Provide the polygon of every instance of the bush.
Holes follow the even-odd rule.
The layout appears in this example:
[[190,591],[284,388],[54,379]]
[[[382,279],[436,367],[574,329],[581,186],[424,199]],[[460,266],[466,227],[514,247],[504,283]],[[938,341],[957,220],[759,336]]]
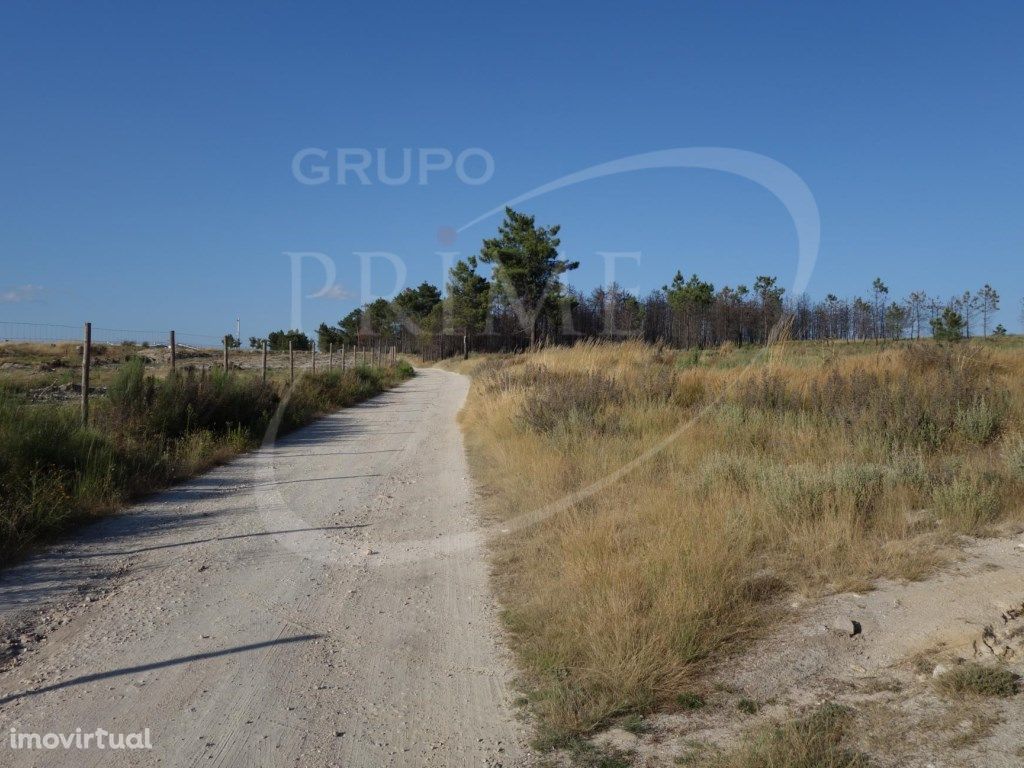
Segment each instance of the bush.
[[851,716],[846,708],[833,704],[825,704],[808,716],[784,724],[771,726],[760,730],[742,747],[710,762],[716,768],[867,768],[868,759],[844,745]]
[[1011,474],[1024,481],[1024,436],[1017,435],[1004,441],[1002,453],[1005,465]]
[[995,479],[954,477],[950,482],[936,487],[933,492],[933,501],[936,513],[956,531],[967,533],[975,533],[986,524],[993,522],[998,515],[1001,508],[1001,496],[994,484]]
[[107,401],[117,418],[129,421],[136,419],[152,400],[154,387],[152,377],[146,378],[144,360],[133,356],[120,366],[107,389]]
[[1017,693],[1018,676],[1007,668],[996,665],[987,665],[969,662],[957,666],[940,676],[936,682],[937,690],[948,696],[966,695],[996,697],[1010,697]]
[[955,415],[956,428],[964,438],[969,442],[981,445],[989,443],[997,436],[1005,408],[994,407],[985,397],[978,397],[968,406],[958,408]]
[[526,425],[535,432],[548,433],[561,429],[586,428],[606,429],[610,426],[611,420],[601,416],[608,416],[608,407],[622,403],[623,394],[613,381],[599,374],[588,372],[555,372],[540,366],[529,366],[534,370],[524,369],[530,383],[522,408],[521,416]]
[[706,703],[703,697],[698,694],[690,692],[685,692],[677,695],[676,702],[682,709],[691,710],[702,709]]

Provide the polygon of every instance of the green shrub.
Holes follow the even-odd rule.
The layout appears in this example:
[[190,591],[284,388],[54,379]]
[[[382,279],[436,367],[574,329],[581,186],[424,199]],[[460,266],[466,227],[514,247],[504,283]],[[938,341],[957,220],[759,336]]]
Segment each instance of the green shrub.
[[757,713],[760,709],[760,705],[756,702],[748,698],[741,698],[737,703],[737,710],[745,714],[752,715]]
[[999,432],[1003,409],[994,407],[990,404],[989,400],[983,397],[979,397],[968,406],[957,409],[955,417],[956,427],[966,441],[980,445],[986,444],[993,440]]
[[987,665],[969,662],[954,667],[936,679],[936,686],[941,693],[948,696],[966,695],[1000,697],[1010,697],[1017,693],[1018,676],[1007,668],[997,665]]
[[1002,456],[1006,467],[1012,475],[1020,479],[1024,480],[1024,436],[1017,435],[1005,440],[1003,445]]
[[869,765],[867,757],[845,746],[851,713],[846,708],[833,704],[825,704],[808,716],[780,725],[773,725],[759,730],[742,746],[709,762],[715,768],[865,768]]
[[1001,498],[993,478],[972,478],[956,477],[949,482],[936,487],[933,492],[933,502],[936,513],[956,531],[967,533],[977,532],[981,527],[996,520],[1001,509]]
[[677,695],[676,702],[682,709],[693,710],[704,708],[706,702],[703,697],[698,694],[690,692],[684,692]]
[[540,366],[530,366],[523,369],[529,378],[528,384],[527,395],[523,402],[521,416],[528,427],[536,432],[547,433],[562,429],[584,428],[606,430],[613,424],[610,409],[623,401],[623,392],[612,380],[593,372],[555,372]]
[[154,386],[152,377],[145,377],[145,362],[139,357],[131,357],[119,367],[107,389],[107,401],[116,418],[127,421],[137,418],[152,401]]

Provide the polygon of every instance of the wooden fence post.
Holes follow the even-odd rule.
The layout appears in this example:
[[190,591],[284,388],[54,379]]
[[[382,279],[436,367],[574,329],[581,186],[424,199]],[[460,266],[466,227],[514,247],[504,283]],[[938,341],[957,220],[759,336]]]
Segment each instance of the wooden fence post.
[[228,344],[228,340],[226,335],[224,339],[223,360],[223,366],[225,373],[228,371],[229,361]]
[[333,345],[332,341],[329,345],[329,359],[328,370],[331,371],[333,370],[334,354]]
[[176,335],[174,330],[171,330],[169,334],[170,367],[172,372],[176,370]]
[[291,340],[289,342],[289,350],[290,378],[290,384],[294,384],[294,355],[293,344]]
[[268,346],[268,342],[265,338],[262,343],[262,381],[266,383],[267,375],[267,366]]
[[315,374],[316,368],[316,341],[311,342],[311,372]]
[[341,371],[344,372],[346,365],[346,344],[342,342],[341,353]]
[[91,350],[91,322],[85,322],[84,326],[83,349],[82,382],[81,380],[81,405],[83,426],[88,424],[89,410],[89,388],[90,372]]

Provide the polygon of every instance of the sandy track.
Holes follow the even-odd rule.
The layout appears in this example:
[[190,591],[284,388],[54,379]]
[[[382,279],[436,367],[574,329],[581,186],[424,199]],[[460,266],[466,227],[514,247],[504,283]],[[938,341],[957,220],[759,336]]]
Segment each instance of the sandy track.
[[[395,390],[335,415],[84,531],[76,540],[35,557],[0,576],[0,627],[23,637],[25,648],[0,676],[3,765],[341,766],[520,765],[526,758],[522,728],[510,713],[509,663],[500,644],[472,505],[473,496],[456,417],[469,383],[456,374],[430,369]],[[154,748],[149,752],[12,750],[7,739],[11,726],[23,732],[136,731],[149,727]]]

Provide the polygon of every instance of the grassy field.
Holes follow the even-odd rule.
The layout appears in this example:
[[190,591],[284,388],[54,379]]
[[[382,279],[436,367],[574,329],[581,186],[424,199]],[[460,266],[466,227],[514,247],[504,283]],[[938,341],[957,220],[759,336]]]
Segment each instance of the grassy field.
[[[503,358],[477,358],[455,366],[474,376],[463,419],[473,468],[489,499],[489,514],[510,531],[494,540],[496,582],[545,743],[564,743],[621,715],[674,706],[680,694],[699,689],[701,672],[771,625],[776,600],[794,591],[810,595],[868,587],[879,577],[918,579],[927,575],[952,555],[962,534],[986,535],[1024,517],[1024,347],[1014,338],[993,343],[791,343],[775,347],[681,352],[632,343],[583,345]],[[525,513],[547,509],[533,525]]]
[[[0,383],[6,391],[29,392],[43,388],[80,384],[81,379],[81,344],[69,342],[0,342]],[[121,365],[127,361],[141,361],[148,375],[163,379],[170,373],[169,350],[165,347],[143,346],[127,342],[119,344],[99,343],[93,344],[90,383],[93,388],[104,388],[117,374]],[[178,346],[177,363],[179,370],[211,370],[222,365],[222,350],[206,348],[200,349]],[[248,349],[231,349],[230,364],[233,369],[257,373],[261,367],[262,352]],[[288,352],[271,352],[268,357],[268,377],[277,382],[285,382],[288,378]],[[309,351],[296,351],[295,356],[296,370],[309,368]],[[319,370],[326,366],[327,357],[321,352],[317,357]],[[352,357],[350,352],[348,359],[350,365]]]
[[[258,444],[288,388],[280,376],[263,384],[258,373],[237,371],[201,373],[185,371],[159,378],[148,373],[143,359],[133,357],[105,371],[106,396],[92,398],[90,426],[83,427],[77,404],[29,401],[23,379],[12,384],[0,375],[0,517],[0,561],[8,561],[35,543],[61,532],[79,520],[116,509],[132,499],[198,473]],[[301,426],[326,413],[373,396],[413,374],[410,366],[402,361],[396,366],[379,367],[361,366],[344,371],[306,373],[298,379],[284,406],[280,428],[282,432]]]

